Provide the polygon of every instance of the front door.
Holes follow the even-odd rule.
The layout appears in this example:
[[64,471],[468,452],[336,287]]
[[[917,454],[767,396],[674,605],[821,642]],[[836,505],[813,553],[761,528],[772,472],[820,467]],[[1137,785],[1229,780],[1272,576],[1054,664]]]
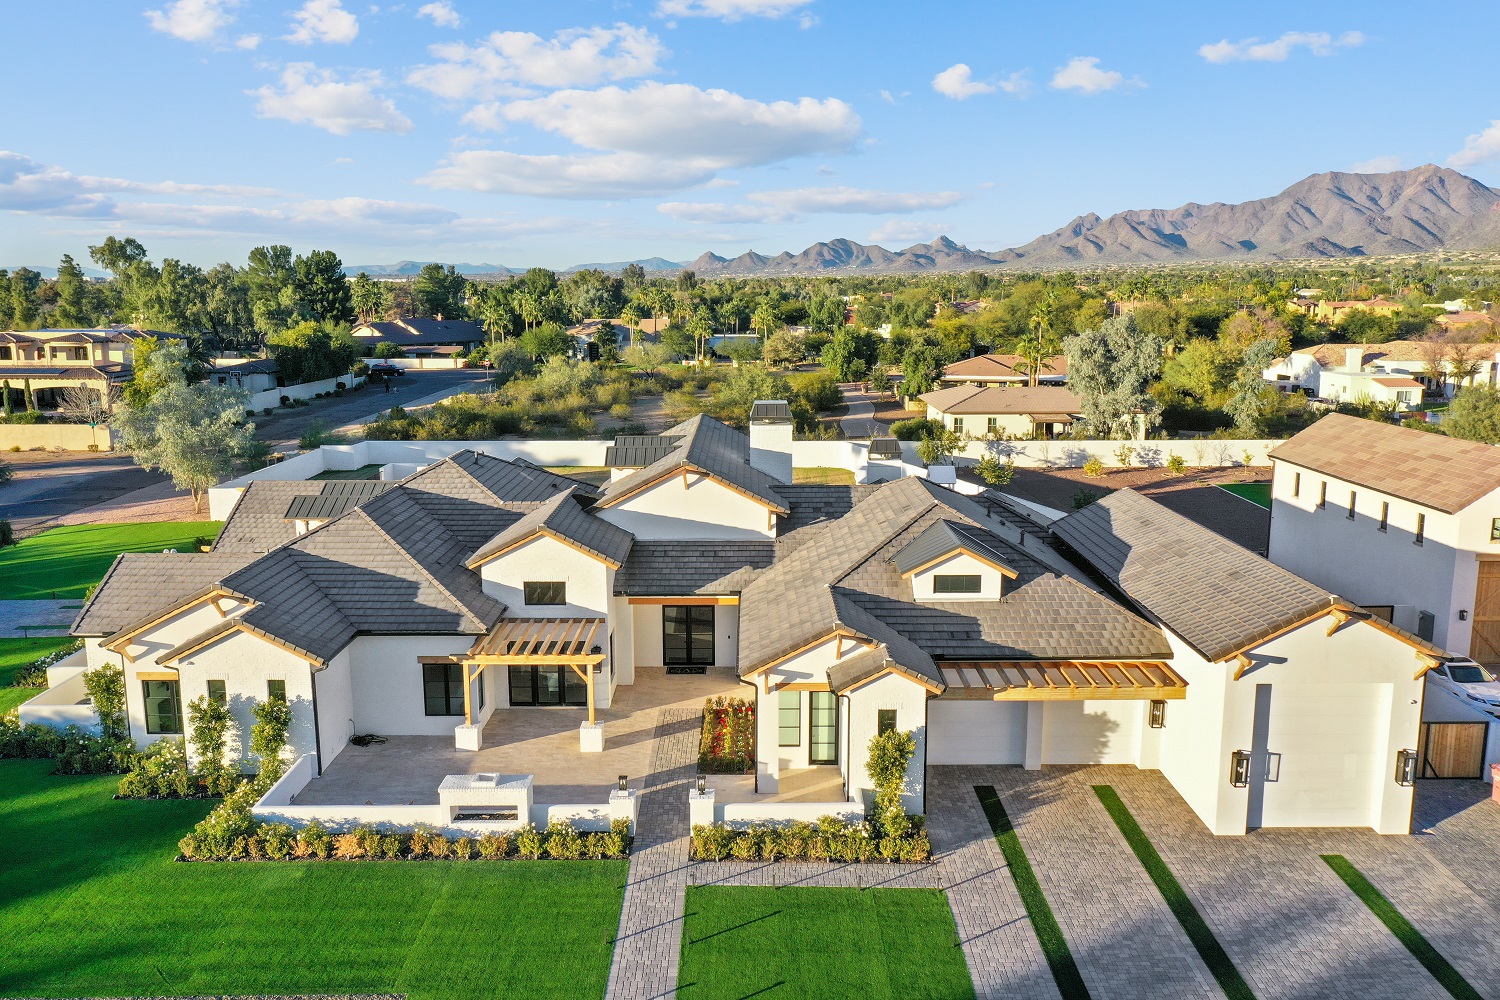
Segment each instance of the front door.
[[1474,600],[1470,653],[1471,658],[1490,666],[1500,666],[1500,560],[1486,559],[1479,562],[1475,601]]
[[815,765],[837,764],[837,719],[836,696],[830,691],[811,691],[810,696],[809,733],[809,763]]
[[663,658],[669,673],[702,673],[715,662],[714,634],[715,607],[711,605],[665,605],[663,609]]

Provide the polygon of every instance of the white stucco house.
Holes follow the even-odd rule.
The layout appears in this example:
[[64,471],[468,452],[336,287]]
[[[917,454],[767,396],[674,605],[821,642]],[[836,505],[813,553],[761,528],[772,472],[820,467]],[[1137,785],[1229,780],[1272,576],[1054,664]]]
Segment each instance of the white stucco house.
[[1449,399],[1465,384],[1495,385],[1500,373],[1500,343],[1460,344],[1463,354],[1473,362],[1473,376],[1455,374],[1448,363],[1448,351],[1443,351],[1438,370],[1430,370],[1428,358],[1433,345],[1411,340],[1399,340],[1373,345],[1323,344],[1300,349],[1275,362],[1262,373],[1266,380],[1283,389],[1296,388],[1318,398],[1339,402],[1373,401],[1409,409],[1427,398]]
[[989,433],[1001,433],[1014,438],[1055,438],[1072,431],[1075,422],[1082,422],[1082,409],[1079,397],[1068,389],[1055,385],[1028,386],[995,384],[982,386],[963,384],[948,386],[923,394],[919,398],[926,407],[928,419],[936,420],[958,433],[981,437]]
[[928,768],[953,764],[1121,764],[1161,769],[1212,831],[1233,835],[1258,826],[1355,825],[1393,833],[1409,830],[1412,791],[1398,762],[1416,742],[1422,671],[1442,661],[1441,649],[1126,489],[1049,525],[995,492],[969,497],[917,477],[855,487],[793,483],[790,412],[783,401],[754,406],[748,434],[701,415],[659,434],[620,438],[610,450],[611,479],[600,488],[523,463],[462,450],[397,482],[250,482],[211,553],[121,555],[75,622],[90,664],[117,663],[125,670],[131,735],[141,744],[182,734],[186,701],[220,698],[247,730],[254,702],[281,697],[293,708],[292,742],[306,776],[330,767],[358,732],[412,740],[403,754],[474,752],[545,711],[578,726],[578,760],[610,740],[595,715],[649,675],[653,686],[693,673],[721,676],[757,706],[754,795],[772,795],[795,774],[824,773],[844,803],[870,802],[865,746],[883,728],[912,731],[917,747],[905,791],[909,809],[922,810]]

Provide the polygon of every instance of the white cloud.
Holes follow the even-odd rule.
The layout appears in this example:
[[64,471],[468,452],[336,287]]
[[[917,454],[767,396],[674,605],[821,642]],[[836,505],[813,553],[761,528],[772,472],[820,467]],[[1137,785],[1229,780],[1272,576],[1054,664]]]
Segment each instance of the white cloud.
[[918,222],[903,220],[892,220],[871,231],[867,238],[870,243],[882,245],[888,242],[908,246],[923,242],[929,242],[950,228],[947,222]]
[[495,32],[475,44],[449,43],[430,46],[428,51],[442,62],[417,67],[405,78],[408,83],[449,99],[482,99],[529,94],[532,87],[553,88],[574,87],[649,75],[659,71],[658,61],[667,51],[658,38],[645,29],[622,23],[610,27],[577,28],[560,31],[549,40],[529,32]]
[[702,203],[668,202],[657,206],[658,211],[680,221],[709,225],[770,223],[790,221],[790,217],[785,213],[771,206],[759,205],[731,205],[720,203]]
[[425,3],[417,10],[417,16],[430,18],[435,26],[455,28],[459,26],[461,19],[459,15],[448,0],[438,0],[438,2]]
[[74,174],[60,167],[40,163],[19,153],[0,151],[0,210],[61,216],[115,217],[123,207],[111,194],[122,193],[189,194],[234,197],[266,197],[277,193],[272,189],[232,185],[213,185],[170,181],[158,182],[142,182],[110,177]]
[[235,17],[226,9],[238,5],[238,0],[174,0],[165,4],[162,10],[146,10],[145,15],[153,30],[190,42],[209,43],[220,41],[222,31],[235,21]]
[[525,195],[562,199],[603,200],[665,194],[703,183],[711,179],[719,164],[703,160],[671,161],[636,153],[616,153],[597,155],[525,155],[493,150],[470,150],[453,153],[445,163],[418,181],[436,188]]
[[975,95],[992,93],[998,90],[1011,94],[1024,94],[1030,89],[1030,83],[1024,71],[1018,71],[1005,78],[991,81],[979,81],[972,79],[972,72],[968,64],[958,63],[935,75],[931,84],[935,91],[954,100],[964,100]]
[[319,42],[335,44],[347,44],[353,42],[359,32],[359,22],[355,15],[343,9],[339,0],[308,0],[294,13],[291,33],[284,38],[295,44],[311,45]]
[[1448,165],[1457,168],[1466,168],[1490,162],[1500,158],[1500,120],[1492,120],[1489,126],[1482,131],[1468,136],[1462,149],[1448,158]]
[[[699,17],[716,18],[726,22],[735,22],[747,17],[779,18],[808,6],[813,0],[659,0],[655,13],[661,17]],[[809,20],[810,15],[804,13],[800,24],[805,29],[816,23],[816,19]]]
[[1377,156],[1354,164],[1349,168],[1354,173],[1384,173],[1403,169],[1403,162],[1400,157],[1393,155]]
[[1235,43],[1226,39],[1199,47],[1198,54],[1210,63],[1223,63],[1241,61],[1285,61],[1297,48],[1306,48],[1316,56],[1330,56],[1340,47],[1358,47],[1365,42],[1364,34],[1357,31],[1346,32],[1336,38],[1325,32],[1302,32],[1294,31],[1285,33],[1273,40],[1264,42],[1257,38],[1248,38]]
[[1121,72],[1101,69],[1098,57],[1076,57],[1062,67],[1058,68],[1050,82],[1051,88],[1061,90],[1075,90],[1084,94],[1093,94],[1108,91],[1122,86],[1133,87],[1145,87],[1144,83],[1134,78],[1127,81]]
[[349,82],[341,82],[333,71],[321,69],[310,63],[292,63],[283,69],[279,89],[268,85],[246,93],[257,98],[257,114],[261,117],[310,124],[338,135],[347,135],[356,130],[380,131],[404,133],[412,129],[412,122],[397,110],[392,100],[374,92],[384,82],[377,71],[358,72]]
[[234,44],[236,48],[243,50],[253,50],[257,48],[262,40],[262,36],[255,34],[246,34],[237,38]]
[[795,213],[809,213],[892,214],[946,208],[962,200],[963,194],[952,191],[930,192],[894,192],[842,187],[819,187],[757,192],[746,195],[747,199],[773,206]]

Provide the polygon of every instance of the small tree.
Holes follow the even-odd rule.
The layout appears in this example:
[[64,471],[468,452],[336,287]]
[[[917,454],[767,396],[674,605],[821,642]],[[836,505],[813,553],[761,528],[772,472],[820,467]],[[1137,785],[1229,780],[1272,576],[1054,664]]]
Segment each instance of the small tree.
[[1471,385],[1461,389],[1456,393],[1440,426],[1442,430],[1452,437],[1492,444],[1500,444],[1500,390],[1486,385]]
[[963,438],[959,433],[946,426],[923,437],[917,446],[918,455],[928,466],[947,464],[955,453],[963,446]]
[[915,752],[915,741],[912,732],[892,729],[876,735],[870,740],[866,770],[875,788],[874,821],[883,836],[900,838],[910,831],[910,824],[902,800],[909,763]]
[[790,366],[801,362],[805,355],[804,340],[802,336],[786,328],[782,328],[762,337],[763,357],[766,363],[773,368]]
[[233,782],[232,770],[228,762],[233,755],[229,751],[229,738],[234,724],[232,716],[227,707],[206,696],[201,696],[188,704],[189,742],[206,790],[212,794],[223,794],[229,791]]
[[389,341],[383,341],[376,346],[374,353],[374,357],[380,359],[403,358],[404,354],[399,346]]
[[108,422],[113,394],[106,388],[107,395],[96,388],[85,383],[67,387],[63,390],[60,410],[65,420],[71,423],[85,424],[96,426]]
[[876,396],[882,396],[892,391],[892,383],[884,365],[877,365],[872,372],[868,380],[869,391]]
[[1003,463],[994,453],[986,453],[976,465],[975,470],[985,483],[992,487],[1009,485],[1013,478],[1016,468],[1014,458],[1008,456]]
[[252,710],[256,720],[251,730],[249,749],[259,757],[262,783],[268,786],[284,773],[286,765],[284,754],[288,744],[288,733],[292,719],[291,707],[281,700],[269,700],[255,704]]
[[101,734],[105,740],[112,742],[126,737],[127,729],[125,715],[125,691],[123,670],[119,666],[107,665],[83,673],[83,679],[94,709],[100,720]]
[[28,413],[29,412],[37,412],[38,408],[35,393],[30,378],[23,379],[23,392]]
[[13,414],[13,409],[11,399],[11,385],[9,380],[4,380],[0,385],[0,409],[3,409],[3,416],[8,420]]

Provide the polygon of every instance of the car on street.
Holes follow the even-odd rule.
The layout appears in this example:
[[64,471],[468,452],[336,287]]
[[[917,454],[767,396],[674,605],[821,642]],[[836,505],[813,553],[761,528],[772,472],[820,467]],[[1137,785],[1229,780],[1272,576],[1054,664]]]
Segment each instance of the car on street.
[[395,377],[404,376],[405,372],[401,367],[386,363],[377,363],[369,365],[369,373],[371,376],[386,377]]
[[1481,664],[1471,661],[1456,661],[1437,666],[1426,674],[1429,682],[1452,693],[1475,707],[1500,718],[1500,682],[1493,671]]

